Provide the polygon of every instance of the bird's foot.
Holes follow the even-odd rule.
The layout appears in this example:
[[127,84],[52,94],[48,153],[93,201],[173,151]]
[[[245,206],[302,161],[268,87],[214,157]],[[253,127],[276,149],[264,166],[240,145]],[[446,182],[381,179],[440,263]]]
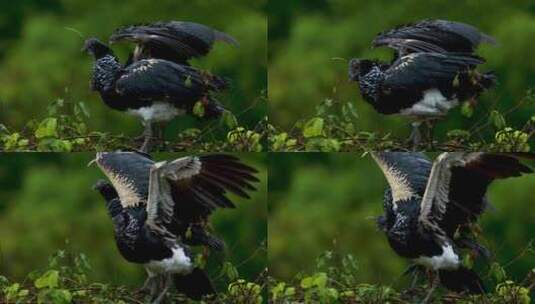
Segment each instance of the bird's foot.
[[152,304],[161,304],[165,302],[165,297],[171,285],[172,279],[170,275],[164,275],[166,276],[162,276],[160,283],[162,283],[163,287],[162,291],[160,293],[154,301],[152,301]]
[[152,138],[150,137],[145,137],[142,145],[140,149],[140,151],[147,154],[151,152],[153,145]]
[[408,276],[408,275],[412,276],[412,279],[410,287],[412,289],[414,289],[417,285],[421,274],[425,274],[426,271],[424,267],[420,265],[414,264],[412,266],[411,264],[403,274],[403,276]]
[[432,276],[431,281],[430,279],[431,285],[429,288],[429,291],[421,303],[424,304],[430,303],[431,297],[439,283],[439,278],[437,273],[434,273],[430,276]]

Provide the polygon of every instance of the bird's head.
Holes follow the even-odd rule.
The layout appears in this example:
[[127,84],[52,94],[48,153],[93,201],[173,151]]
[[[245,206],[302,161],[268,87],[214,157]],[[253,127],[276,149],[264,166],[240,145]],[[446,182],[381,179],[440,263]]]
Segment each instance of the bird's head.
[[377,227],[380,231],[387,232],[388,230],[388,223],[386,217],[383,215],[373,218],[376,222]]
[[92,56],[96,59],[102,58],[103,57],[107,55],[113,55],[113,51],[105,44],[96,38],[90,38],[85,41],[82,51]]
[[352,81],[359,81],[359,76],[362,76],[368,73],[373,67],[378,65],[377,61],[371,60],[354,58],[355,59],[350,59],[348,73],[349,71],[349,80]]
[[[143,200],[148,194],[148,190],[150,170],[154,163],[148,155],[136,152],[99,152],[94,161],[111,182],[112,186],[121,196],[122,201],[129,198]],[[109,190],[109,186],[102,183],[96,183],[95,188],[101,192]]]
[[106,201],[109,201],[118,197],[118,195],[115,189],[112,184],[105,180],[100,179],[93,186],[93,190],[97,191],[103,196]]

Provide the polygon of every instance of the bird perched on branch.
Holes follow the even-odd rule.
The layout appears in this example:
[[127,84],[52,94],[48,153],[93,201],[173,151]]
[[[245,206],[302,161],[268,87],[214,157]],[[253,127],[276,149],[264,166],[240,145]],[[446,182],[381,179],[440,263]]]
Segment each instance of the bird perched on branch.
[[476,28],[462,23],[439,20],[427,20],[422,22],[404,26],[379,34],[373,42],[373,47],[387,46],[395,50],[394,60],[390,63],[383,63],[375,60],[359,59],[352,59],[349,64],[349,80],[358,82],[363,99],[374,107],[377,112],[387,115],[393,114],[410,117],[413,121],[413,131],[409,139],[416,148],[422,142],[419,127],[423,121],[430,124],[434,120],[445,117],[449,111],[463,101],[470,101],[473,105],[484,91],[495,85],[496,79],[492,72],[481,73],[476,70],[477,66],[484,63],[484,59],[472,53],[483,42],[495,43],[494,38],[480,32]]
[[485,194],[493,180],[519,176],[534,172],[518,159],[524,157],[535,159],[535,155],[520,154],[470,153],[454,152],[441,154],[433,163],[422,153],[373,152],[372,156],[384,174],[389,186],[385,192],[384,203],[384,215],[377,218],[378,228],[385,233],[391,248],[399,255],[429,270],[431,274],[438,273],[432,277],[431,288],[424,301],[427,302],[438,283],[451,290],[459,292],[481,293],[485,291],[482,281],[476,273],[462,265],[461,249],[467,249],[482,255],[488,255],[488,251],[471,235],[471,225],[476,223],[489,204]]
[[161,303],[173,281],[178,291],[193,299],[200,299],[202,296],[215,293],[215,289],[204,270],[194,265],[190,246],[205,246],[221,251],[224,243],[207,231],[209,217],[217,208],[235,208],[234,203],[227,197],[227,193],[232,193],[244,198],[250,198],[246,191],[256,191],[252,184],[258,182],[255,169],[244,164],[233,156],[218,154],[202,156],[188,156],[172,161],[154,162],[147,155],[135,152],[116,152],[114,153],[98,153],[95,162],[111,182],[99,181],[95,186],[106,202],[106,206],[114,226],[116,243],[120,253],[127,261],[144,265],[148,276],[143,288],[149,291],[154,303]]
[[185,22],[170,22],[141,26],[134,26],[119,29],[111,38],[111,42],[130,41],[137,43],[136,49],[126,64],[122,65],[109,46],[94,38],[86,40],[83,50],[93,56],[95,60],[92,76],[91,88],[99,93],[105,104],[115,110],[126,112],[140,118],[145,128],[143,135],[143,144],[140,151],[150,152],[153,137],[162,137],[161,128],[155,132],[155,128],[181,115],[194,113],[204,119],[217,119],[226,111],[214,96],[229,87],[227,80],[190,66],[187,60],[205,55],[210,51],[215,41],[225,41],[235,43],[234,39],[228,35],[200,24]]

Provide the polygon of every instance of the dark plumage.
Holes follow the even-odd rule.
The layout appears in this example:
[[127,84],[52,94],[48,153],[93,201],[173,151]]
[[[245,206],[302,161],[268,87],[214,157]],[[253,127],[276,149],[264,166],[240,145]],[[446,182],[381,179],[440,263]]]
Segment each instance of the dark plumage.
[[[535,157],[527,154],[461,153],[442,153],[433,164],[421,153],[376,152],[372,155],[387,179],[389,186],[385,193],[384,204],[385,214],[377,219],[378,228],[385,233],[392,249],[399,255],[438,273],[440,281],[447,288],[456,291],[467,291],[473,293],[484,293],[484,286],[477,274],[462,265],[459,250],[465,248],[481,253],[487,252],[477,241],[469,236],[470,225],[476,222],[487,206],[486,191],[493,180],[517,176],[534,172],[520,162],[519,157]],[[430,296],[437,282],[433,281],[433,287],[425,300]],[[463,236],[455,237],[458,231],[464,231]]]
[[[485,89],[494,84],[494,76],[490,74],[481,74],[475,70],[475,66],[484,63],[482,59],[471,55],[459,54],[418,53],[404,56],[390,66],[386,66],[372,60],[359,60],[355,59],[351,61],[350,74],[351,80],[358,81],[364,100],[373,106],[381,114],[398,114],[419,117],[433,117],[446,115],[448,110],[453,107],[461,101],[477,97]],[[430,100],[426,100],[426,94],[433,93],[434,97]]]
[[375,47],[387,46],[396,50],[396,59],[411,53],[418,52],[438,52],[442,53],[453,52],[473,53],[479,45],[483,43],[496,44],[496,40],[492,37],[479,31],[478,29],[470,25],[464,23],[442,20],[424,20],[419,22],[400,26],[390,30],[378,34],[371,44]]
[[446,116],[449,110],[456,106],[461,102],[469,100],[474,104],[478,96],[497,82],[493,73],[479,73],[475,67],[485,62],[473,52],[482,43],[496,44],[495,39],[481,32],[473,26],[461,23],[442,20],[425,20],[414,24],[404,25],[377,35],[372,44],[374,47],[387,46],[397,51],[390,65],[373,60],[359,59],[351,59],[349,66],[349,76],[350,80],[359,82],[362,97],[381,114],[398,114],[413,118],[413,132],[410,138],[416,147],[420,141],[419,125],[423,122],[429,122]]
[[119,28],[110,38],[110,43],[126,41],[136,43],[136,48],[132,56],[131,60],[135,62],[142,59],[153,58],[163,59],[186,65],[190,59],[205,56],[210,52],[215,42],[220,41],[228,43],[237,46],[238,42],[234,38],[227,34],[201,24],[191,22],[173,21],[168,22],[160,22],[144,25],[138,25]]
[[105,199],[108,212],[113,221],[117,246],[121,254],[127,261],[144,265],[149,276],[144,287],[149,289],[155,303],[159,303],[162,299],[173,281],[178,284],[177,289],[192,298],[198,299],[203,295],[215,292],[210,280],[202,269],[195,268],[188,246],[202,245],[218,250],[223,249],[223,242],[208,232],[207,227],[209,217],[216,208],[235,208],[234,204],[225,195],[229,192],[248,199],[247,191],[254,191],[253,183],[259,180],[253,175],[258,171],[241,163],[237,158],[226,155],[215,155],[183,157],[174,161],[156,163],[143,154],[132,152],[117,152],[115,153],[98,153],[95,161],[111,182],[100,181],[95,186]]
[[350,61],[349,74],[350,80],[359,82],[360,91],[364,100],[375,108],[378,113],[389,115],[394,114],[411,117],[416,121],[416,131],[421,121],[445,117],[449,111],[461,102],[478,98],[480,94],[495,84],[495,76],[491,73],[480,73],[474,68],[478,65],[484,63],[483,59],[473,55],[458,53],[412,53],[400,58],[391,65],[385,65],[373,60],[364,60],[354,59]]
[[98,91],[104,103],[115,110],[122,111],[140,117],[145,127],[144,136],[145,140],[141,151],[149,152],[150,140],[153,135],[153,124],[166,122],[179,115],[192,112],[193,108],[197,101],[201,101],[204,106],[204,119],[217,118],[223,113],[224,109],[215,98],[214,94],[223,90],[227,87],[226,81],[221,78],[203,72],[191,67],[160,59],[143,59],[123,67],[110,48],[96,39],[87,39],[84,49],[95,58],[91,85],[93,90]]

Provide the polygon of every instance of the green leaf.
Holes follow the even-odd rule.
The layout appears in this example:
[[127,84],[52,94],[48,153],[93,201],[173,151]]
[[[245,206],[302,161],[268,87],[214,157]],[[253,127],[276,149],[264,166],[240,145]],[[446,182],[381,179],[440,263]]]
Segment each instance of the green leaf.
[[230,279],[228,280],[234,281],[238,279],[239,278],[239,274],[237,269],[235,268],[233,264],[229,262],[225,262],[222,269],[223,273]]
[[302,279],[300,283],[301,288],[306,289],[308,289],[312,287],[313,286],[314,278],[312,277],[306,277]]
[[304,137],[308,138],[312,137],[323,136],[324,120],[321,118],[313,118],[306,123],[303,129],[303,133]]
[[6,295],[7,300],[15,299],[18,295],[19,293],[20,285],[19,283],[15,283],[5,288],[3,291]]
[[36,138],[41,139],[41,138],[50,137],[56,137],[58,136],[57,129],[58,124],[56,118],[45,118],[39,125],[35,133]]
[[199,101],[195,103],[193,110],[193,114],[199,117],[204,117],[205,113],[205,109],[204,104],[200,101]]
[[238,122],[236,118],[232,112],[228,111],[224,111],[222,115],[223,122],[224,122],[226,126],[230,129],[234,129],[238,126]]
[[501,265],[495,262],[491,264],[490,271],[490,272],[497,282],[503,282],[506,278],[506,273],[502,266]]
[[471,269],[473,266],[474,261],[473,260],[472,256],[470,254],[466,254],[464,257],[462,262],[464,267]]
[[496,129],[501,130],[505,128],[506,126],[506,122],[504,117],[498,111],[494,110],[490,113],[490,119],[491,123],[495,126]]
[[322,272],[323,273],[317,273],[315,276],[314,281],[314,285],[316,285],[318,287],[322,288],[326,286],[328,277],[327,278],[327,274]]
[[466,117],[469,118],[471,118],[473,115],[473,111],[474,113],[473,106],[469,103],[471,102],[464,102],[462,105],[461,110],[461,114]]
[[184,84],[186,88],[191,88],[192,86],[192,81],[191,76],[189,76],[185,79]]
[[46,288],[54,288],[58,287],[59,279],[59,272],[55,270],[50,270],[46,272],[34,282],[35,287],[39,289]]

